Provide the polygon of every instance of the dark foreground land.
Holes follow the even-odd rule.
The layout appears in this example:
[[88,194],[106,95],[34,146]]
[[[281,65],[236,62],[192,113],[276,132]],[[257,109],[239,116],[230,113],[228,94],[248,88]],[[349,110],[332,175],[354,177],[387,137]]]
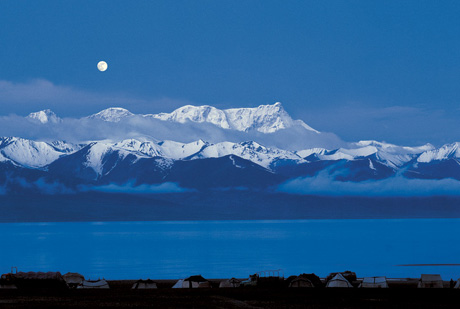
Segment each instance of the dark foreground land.
[[108,281],[112,289],[106,290],[38,290],[0,290],[0,308],[93,308],[97,307],[112,308],[459,308],[460,296],[460,290],[446,289],[422,289],[402,287],[395,287],[388,289],[340,289],[308,288],[304,289],[274,288],[268,289],[254,288],[170,289],[159,284],[159,290],[130,290],[133,281]]

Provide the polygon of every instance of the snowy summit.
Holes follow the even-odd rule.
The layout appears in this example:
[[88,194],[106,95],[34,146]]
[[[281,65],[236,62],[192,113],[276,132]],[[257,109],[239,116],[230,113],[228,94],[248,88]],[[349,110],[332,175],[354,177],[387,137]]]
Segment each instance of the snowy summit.
[[[224,129],[228,129],[246,132],[253,130],[263,133],[273,133],[277,131],[295,126],[299,126],[309,131],[316,133],[321,133],[306,124],[301,120],[293,120],[289,114],[284,109],[281,102],[270,105],[262,105],[252,108],[234,108],[221,110],[209,105],[198,106],[188,105],[179,108],[170,113],[166,113],[139,115],[145,118],[152,118],[167,121],[182,123],[190,122],[201,123],[209,123]],[[90,119],[99,119],[108,122],[118,122],[125,118],[136,115],[125,109],[117,107],[113,107],[101,111],[88,117]]]
[[255,130],[264,133],[273,133],[279,130],[288,128],[295,125],[299,125],[308,130],[316,133],[320,133],[300,120],[293,120],[290,116],[284,109],[281,103],[278,102],[272,105],[263,105],[253,108],[236,108],[221,110],[211,106],[197,106],[187,105],[179,108],[170,113],[165,113],[146,115],[144,117],[150,117],[166,121],[170,121],[184,123],[188,121],[200,123],[211,123],[224,129],[232,129],[240,131],[244,131]]
[[35,121],[38,121],[44,124],[49,123],[57,123],[61,121],[61,120],[54,112],[49,109],[45,109],[47,110],[38,111],[38,112],[31,113],[26,117]]
[[100,111],[100,112],[95,114],[88,117],[90,119],[99,119],[108,122],[118,122],[124,118],[129,117],[135,115],[126,109],[118,107],[113,107]]

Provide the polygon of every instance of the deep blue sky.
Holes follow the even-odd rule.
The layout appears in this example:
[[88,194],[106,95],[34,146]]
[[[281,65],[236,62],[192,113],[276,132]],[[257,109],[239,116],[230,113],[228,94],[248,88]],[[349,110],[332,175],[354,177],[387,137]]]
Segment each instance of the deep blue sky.
[[[460,114],[460,1],[152,1],[0,1],[0,115],[15,113],[21,115],[49,107],[62,116],[84,116],[110,106],[122,106],[136,113],[152,113],[171,110],[185,104],[209,104],[220,108],[257,106],[281,101],[292,117],[302,119],[317,130],[334,132],[346,140],[373,139],[405,144],[460,142],[460,131],[456,122]],[[96,70],[98,60],[107,60],[109,68],[104,74]]]

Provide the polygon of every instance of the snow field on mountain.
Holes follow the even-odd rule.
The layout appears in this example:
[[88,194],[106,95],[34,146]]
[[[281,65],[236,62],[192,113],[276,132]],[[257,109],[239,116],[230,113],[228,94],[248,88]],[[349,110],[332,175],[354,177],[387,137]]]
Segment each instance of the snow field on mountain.
[[[353,175],[353,169],[359,170],[365,168],[361,159],[367,159],[366,167],[373,176],[376,172],[387,176],[389,171],[383,171],[382,166],[388,167],[390,172],[409,168],[415,175],[420,172],[418,163],[429,164],[453,159],[457,160],[460,156],[459,142],[436,148],[429,144],[416,147],[401,146],[370,140],[360,141],[355,143],[331,142],[342,146],[336,147],[317,147],[299,148],[293,147],[297,142],[289,139],[311,140],[313,144],[322,144],[321,140],[331,138],[312,128],[300,120],[293,120],[280,103],[271,104],[250,108],[233,108],[221,110],[211,106],[198,106],[186,105],[168,113],[136,115],[121,107],[109,108],[87,117],[69,122],[75,131],[92,129],[104,137],[104,130],[126,132],[135,136],[124,139],[111,138],[101,139],[91,139],[87,142],[77,143],[69,143],[59,140],[51,142],[12,137],[0,139],[0,162],[10,162],[22,167],[43,169],[60,158],[70,155],[86,147],[84,166],[91,168],[100,176],[104,168],[105,161],[110,154],[112,164],[122,161],[129,155],[133,155],[128,164],[135,164],[138,160],[155,158],[159,167],[167,168],[174,161],[189,160],[199,160],[235,156],[251,162],[268,170],[286,165],[300,165],[305,166],[315,161],[329,162],[323,168],[335,162],[357,162],[346,167]],[[49,109],[29,114],[25,119],[38,128],[49,128],[51,132],[59,132],[64,121]],[[184,137],[189,135],[198,136],[202,133],[209,138],[219,137],[211,141],[200,137],[195,140],[183,142],[172,139],[161,139],[156,135],[159,131],[168,134],[172,129],[179,130],[179,136]],[[139,127],[149,132],[149,136],[136,131]],[[164,123],[160,127],[156,126],[150,127],[149,122]],[[247,136],[252,138],[243,141],[233,141]],[[214,127],[219,130],[217,134],[212,133]],[[274,138],[278,138],[278,143],[271,142]],[[284,147],[277,146],[281,140]],[[313,156],[311,162],[305,158]],[[451,170],[448,166],[443,169]]]
[[70,153],[71,152],[59,151],[54,147],[47,143],[43,142],[37,142],[20,138],[16,138],[4,138],[2,143],[0,143],[0,152],[2,156],[11,160],[18,164],[26,167],[37,168],[43,167],[53,162],[62,156]]

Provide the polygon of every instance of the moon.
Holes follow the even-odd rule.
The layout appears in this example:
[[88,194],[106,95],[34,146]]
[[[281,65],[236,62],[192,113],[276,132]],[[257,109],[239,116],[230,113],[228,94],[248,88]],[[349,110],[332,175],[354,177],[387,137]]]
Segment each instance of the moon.
[[99,71],[103,72],[107,70],[108,66],[108,64],[104,61],[100,61],[99,63],[98,61],[97,67]]

